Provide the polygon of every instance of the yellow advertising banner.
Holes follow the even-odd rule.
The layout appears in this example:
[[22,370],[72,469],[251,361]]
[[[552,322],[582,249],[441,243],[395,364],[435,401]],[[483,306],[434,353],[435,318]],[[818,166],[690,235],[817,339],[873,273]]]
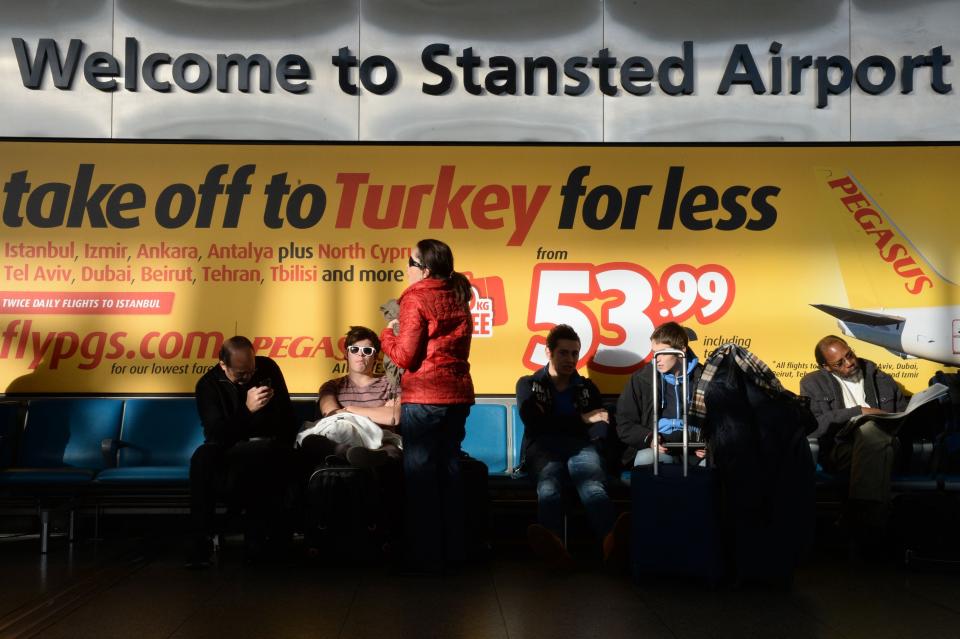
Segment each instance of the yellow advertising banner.
[[545,363],[544,336],[555,323],[570,323],[581,336],[582,369],[607,393],[616,393],[650,355],[649,336],[656,325],[674,319],[693,329],[698,357],[727,342],[741,344],[769,364],[788,388],[797,390],[801,375],[814,369],[813,346],[823,335],[843,333],[860,356],[874,360],[914,393],[937,369],[960,364],[960,283],[952,173],[960,161],[960,146],[743,146],[705,147],[217,144],[1,141],[0,169],[3,237],[0,241],[0,383],[7,393],[186,393],[216,357],[223,338],[243,334],[281,366],[292,393],[311,393],[332,376],[345,373],[342,338],[350,325],[385,326],[379,306],[403,291],[410,248],[421,238],[436,237],[453,247],[457,268],[474,283],[471,367],[480,394],[512,395],[516,378]]

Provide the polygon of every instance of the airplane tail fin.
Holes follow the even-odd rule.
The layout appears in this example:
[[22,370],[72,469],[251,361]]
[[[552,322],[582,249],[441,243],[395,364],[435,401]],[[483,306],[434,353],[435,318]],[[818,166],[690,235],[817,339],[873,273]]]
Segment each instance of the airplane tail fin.
[[[910,240],[887,209],[852,172],[836,168],[818,168],[815,173],[822,197],[822,211],[826,230],[833,240],[850,307],[876,309],[942,305],[955,303],[960,287],[929,258],[922,249]],[[903,218],[908,212],[897,211]]]

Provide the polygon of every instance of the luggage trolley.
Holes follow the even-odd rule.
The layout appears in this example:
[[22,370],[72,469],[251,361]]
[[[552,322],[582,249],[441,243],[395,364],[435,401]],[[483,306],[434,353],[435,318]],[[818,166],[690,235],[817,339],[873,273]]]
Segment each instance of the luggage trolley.
[[655,475],[659,474],[659,417],[658,413],[659,405],[659,396],[658,371],[656,365],[658,358],[665,355],[674,355],[680,360],[682,371],[680,382],[682,400],[682,443],[670,442],[663,444],[667,448],[683,448],[682,460],[683,477],[688,477],[688,461],[690,448],[705,448],[706,444],[701,441],[690,443],[689,438],[688,409],[688,392],[687,357],[685,352],[677,349],[664,349],[654,353],[652,371],[653,401],[653,471]]

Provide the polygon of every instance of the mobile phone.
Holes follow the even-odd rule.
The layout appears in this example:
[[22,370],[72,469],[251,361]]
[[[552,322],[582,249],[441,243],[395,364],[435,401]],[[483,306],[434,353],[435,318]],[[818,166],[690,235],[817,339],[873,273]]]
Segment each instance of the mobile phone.
[[259,385],[263,387],[272,388],[272,381],[270,377],[265,377],[260,381]]

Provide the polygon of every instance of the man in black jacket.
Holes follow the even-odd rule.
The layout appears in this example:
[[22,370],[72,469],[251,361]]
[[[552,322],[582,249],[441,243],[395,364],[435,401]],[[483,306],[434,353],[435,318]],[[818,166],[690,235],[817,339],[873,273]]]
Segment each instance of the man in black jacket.
[[188,565],[201,567],[209,563],[217,494],[224,491],[230,499],[247,508],[245,542],[248,552],[256,554],[265,539],[268,525],[279,523],[283,492],[288,483],[297,424],[293,407],[282,373],[276,363],[268,357],[256,356],[251,342],[246,337],[236,336],[225,341],[220,352],[220,360],[196,384],[196,401],[206,440],[193,454],[190,467],[191,515],[196,536]]
[[624,544],[626,517],[614,521],[615,512],[606,489],[606,474],[599,451],[608,429],[608,414],[601,404],[601,393],[592,381],[579,375],[576,368],[579,359],[580,339],[572,327],[561,324],[551,329],[546,341],[548,364],[532,375],[521,377],[516,386],[518,409],[525,428],[522,449],[524,467],[536,476],[539,523],[528,527],[528,538],[535,551],[542,557],[567,568],[572,560],[561,539],[563,523],[563,489],[566,482],[571,480],[583,504],[592,527],[602,543],[605,562],[618,563]]
[[815,357],[820,369],[804,376],[800,383],[800,394],[810,398],[810,408],[817,420],[818,427],[812,436],[819,438],[819,458],[824,468],[832,472],[849,473],[849,498],[848,511],[860,527],[882,528],[885,522],[890,494],[890,479],[894,464],[897,442],[896,436],[904,420],[863,420],[861,416],[880,415],[904,411],[907,401],[896,382],[869,360],[858,358],[842,338],[829,334],[819,341],[815,349]]

